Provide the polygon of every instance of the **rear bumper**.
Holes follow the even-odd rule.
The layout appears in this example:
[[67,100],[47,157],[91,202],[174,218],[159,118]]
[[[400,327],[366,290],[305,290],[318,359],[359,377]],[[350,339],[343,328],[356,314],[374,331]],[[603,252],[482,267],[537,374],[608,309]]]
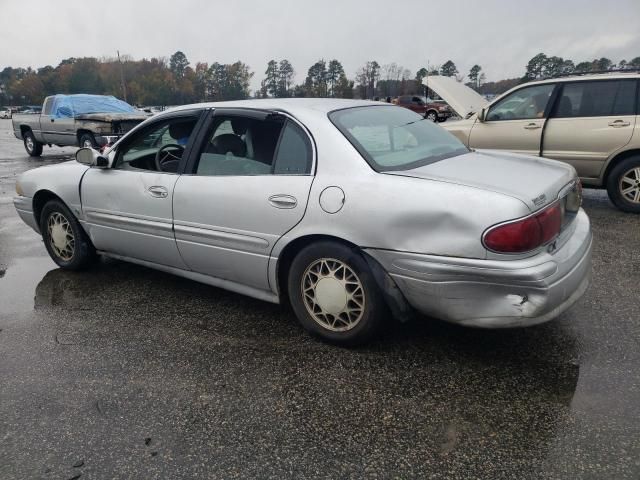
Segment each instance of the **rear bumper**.
[[488,260],[445,257],[369,249],[365,251],[377,260],[392,277],[410,305],[423,314],[459,324],[478,327],[497,328],[533,325],[545,322],[558,316],[582,296],[589,284],[591,275],[592,236],[588,216],[581,210],[574,221],[562,246],[552,253],[544,252],[526,259],[516,260]]

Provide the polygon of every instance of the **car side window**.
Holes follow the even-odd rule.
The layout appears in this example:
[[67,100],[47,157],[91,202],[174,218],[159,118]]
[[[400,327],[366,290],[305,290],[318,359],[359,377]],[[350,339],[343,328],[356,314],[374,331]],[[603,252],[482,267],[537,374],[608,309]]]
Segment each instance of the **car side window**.
[[603,81],[584,81],[565,84],[554,111],[554,117],[561,118],[621,115],[634,115],[635,81],[613,80],[605,80]]
[[311,173],[312,159],[312,151],[309,139],[302,129],[289,120],[287,122],[281,136],[276,155],[274,169],[273,173],[277,175],[304,175]]
[[545,109],[555,85],[553,84],[545,84],[522,88],[510,94],[491,106],[487,115],[487,121],[516,120],[543,118]]
[[[273,173],[276,159],[276,150],[285,122],[285,118],[281,116],[271,116],[264,119],[236,116],[221,116],[216,119],[206,142],[200,154],[196,168],[196,175],[223,176],[269,175]],[[291,167],[291,163],[283,158],[282,163],[284,169]]]
[[134,134],[125,144],[118,148],[114,168],[126,170],[146,170],[173,173],[177,172],[182,155],[197,123],[197,117],[190,116],[166,119],[147,126]]

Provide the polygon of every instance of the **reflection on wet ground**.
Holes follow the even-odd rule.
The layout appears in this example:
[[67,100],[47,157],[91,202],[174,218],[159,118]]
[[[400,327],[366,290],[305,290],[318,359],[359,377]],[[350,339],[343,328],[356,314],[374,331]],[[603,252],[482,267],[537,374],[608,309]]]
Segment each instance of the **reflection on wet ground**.
[[527,329],[488,331],[462,328],[426,319],[402,325],[392,322],[384,337],[364,349],[344,350],[317,343],[302,332],[290,310],[123,262],[104,261],[84,272],[62,271],[49,260],[37,235],[19,222],[10,203],[10,179],[0,145],[0,347],[0,478],[219,478],[614,478],[638,478],[640,470],[640,385],[638,381],[640,320],[637,298],[640,258],[630,244],[640,245],[640,219],[614,211],[602,193],[587,191],[586,207],[595,225],[594,282],[585,297],[557,321]]

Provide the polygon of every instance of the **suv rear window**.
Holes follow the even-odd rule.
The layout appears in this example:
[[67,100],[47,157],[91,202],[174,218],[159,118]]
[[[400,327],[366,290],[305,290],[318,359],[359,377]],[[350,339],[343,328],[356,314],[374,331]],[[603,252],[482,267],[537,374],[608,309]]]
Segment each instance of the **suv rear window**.
[[448,158],[470,152],[454,135],[421,116],[410,110],[393,106],[365,106],[334,111],[329,114],[330,120],[345,136],[371,166],[376,171],[406,170],[430,164]]
[[602,80],[600,81],[584,81],[564,84],[561,96],[557,103],[554,116],[560,118],[624,115],[635,115],[635,106],[636,84],[635,80]]

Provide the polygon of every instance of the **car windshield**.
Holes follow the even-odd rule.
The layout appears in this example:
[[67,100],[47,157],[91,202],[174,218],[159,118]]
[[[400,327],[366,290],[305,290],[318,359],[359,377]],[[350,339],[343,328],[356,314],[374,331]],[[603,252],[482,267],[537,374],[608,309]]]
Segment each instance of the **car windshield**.
[[407,170],[430,164],[444,159],[463,154],[469,151],[455,136],[411,110],[394,106],[368,106],[338,110],[330,113],[329,118],[333,123],[348,139],[371,166],[377,171]]

